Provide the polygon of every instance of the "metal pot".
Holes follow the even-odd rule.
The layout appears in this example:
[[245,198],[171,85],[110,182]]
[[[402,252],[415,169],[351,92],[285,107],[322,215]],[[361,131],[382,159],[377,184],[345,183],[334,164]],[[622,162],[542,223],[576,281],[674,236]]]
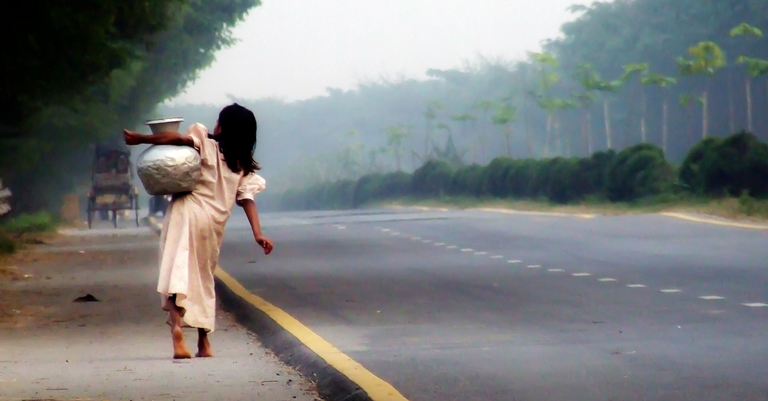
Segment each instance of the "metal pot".
[[[200,155],[195,149],[186,146],[164,145],[153,145],[139,155],[136,163],[138,176],[148,194],[153,195],[171,195],[179,193],[192,192],[202,176]],[[161,132],[177,132],[183,119],[179,117],[154,120],[145,122],[155,135]]]

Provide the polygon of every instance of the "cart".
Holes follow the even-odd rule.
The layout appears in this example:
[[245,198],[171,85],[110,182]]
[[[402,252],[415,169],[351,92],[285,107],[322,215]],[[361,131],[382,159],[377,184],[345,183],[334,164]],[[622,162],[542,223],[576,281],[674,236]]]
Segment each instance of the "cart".
[[130,151],[117,148],[100,145],[96,147],[92,170],[92,187],[88,194],[87,211],[87,217],[88,227],[91,228],[95,214],[98,213],[100,218],[104,220],[111,218],[115,229],[117,225],[118,211],[127,211],[134,210],[137,228],[139,224],[139,199],[138,190],[133,184],[130,157]]

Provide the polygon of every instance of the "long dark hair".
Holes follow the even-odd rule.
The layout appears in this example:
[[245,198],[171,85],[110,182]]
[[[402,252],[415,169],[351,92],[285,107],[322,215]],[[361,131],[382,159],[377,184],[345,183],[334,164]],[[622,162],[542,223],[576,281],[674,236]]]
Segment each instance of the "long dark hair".
[[244,171],[246,175],[260,169],[259,165],[253,158],[253,154],[257,140],[257,122],[253,112],[242,106],[236,103],[234,103],[223,108],[220,113],[218,119],[218,124],[220,128],[220,134],[211,137],[218,142],[220,151],[224,156],[225,161],[230,170],[236,173]]

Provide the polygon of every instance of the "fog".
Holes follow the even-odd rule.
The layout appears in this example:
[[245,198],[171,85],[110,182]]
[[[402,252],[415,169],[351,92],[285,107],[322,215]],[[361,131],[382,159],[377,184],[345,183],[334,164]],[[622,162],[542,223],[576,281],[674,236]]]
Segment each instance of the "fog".
[[442,1],[438,0],[312,0],[265,0],[262,5],[251,10],[245,20],[234,28],[233,33],[240,43],[216,53],[216,63],[200,73],[199,79],[169,103],[211,103],[219,105],[227,101],[227,95],[251,99],[274,97],[290,101],[305,99],[326,94],[326,88],[353,89],[359,82],[387,77],[425,78],[429,68],[446,69],[460,66],[467,60],[474,61],[479,54],[488,58],[523,59],[528,51],[538,51],[542,40],[559,36],[560,25],[574,17],[567,9],[570,5],[592,3],[566,0],[525,1],[521,0]]

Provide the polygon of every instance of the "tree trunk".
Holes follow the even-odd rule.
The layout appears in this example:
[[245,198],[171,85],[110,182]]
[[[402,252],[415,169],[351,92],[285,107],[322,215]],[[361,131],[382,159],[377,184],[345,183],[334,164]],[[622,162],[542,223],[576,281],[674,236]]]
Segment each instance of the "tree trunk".
[[604,121],[606,140],[607,149],[612,149],[611,127],[610,126],[610,112],[608,103],[605,99],[603,102],[604,116]]
[[667,154],[668,132],[668,100],[665,94],[665,98],[663,102],[662,131],[662,148],[665,155]]
[[629,111],[627,119],[627,129],[625,135],[624,142],[621,147],[624,148],[630,146],[633,132],[634,113],[635,103],[635,99],[634,95],[636,90],[633,87],[630,91],[630,98]]
[[587,110],[586,128],[587,150],[587,157],[591,156],[593,152],[592,144],[591,131],[591,111]]
[[708,133],[708,92],[705,90],[702,96],[702,139],[706,138]]
[[641,85],[641,119],[640,123],[641,127],[640,126],[641,132],[641,142],[644,143],[647,141],[646,130],[646,112],[647,108],[646,103],[647,105],[646,98],[644,89]]
[[686,124],[687,136],[689,144],[691,144],[692,140],[692,126],[691,122],[692,118],[692,108],[693,106],[692,101],[686,108]]
[[733,90],[732,75],[732,71],[728,71],[727,91],[729,107],[729,123],[730,133],[735,133],[736,130],[735,125],[735,114],[733,98]]
[[546,125],[545,141],[545,145],[543,155],[545,158],[549,156],[550,137],[553,120],[553,115],[549,114],[547,118]]
[[504,133],[506,145],[507,155],[510,158],[512,158],[511,145],[510,140],[511,132],[511,128],[508,124],[507,126]]
[[587,148],[586,127],[586,114],[587,112],[585,108],[581,121],[581,145],[582,151],[587,152],[588,152]]
[[429,142],[431,130],[431,122],[428,118],[426,122],[425,133],[425,146],[424,157],[423,161],[425,162],[428,160],[429,156]]
[[523,101],[524,111],[524,125],[527,144],[528,150],[528,157],[533,159],[534,155],[532,139],[530,131],[529,116],[529,107],[528,103],[529,101],[527,97],[524,97]]
[[750,133],[754,132],[753,131],[752,110],[751,82],[751,80],[748,76],[745,80],[745,88],[747,107],[747,128]]
[[560,120],[556,114],[553,119],[554,138],[554,142],[555,142],[554,146],[555,152],[554,150],[553,156],[562,156],[563,152],[563,142],[560,129]]

